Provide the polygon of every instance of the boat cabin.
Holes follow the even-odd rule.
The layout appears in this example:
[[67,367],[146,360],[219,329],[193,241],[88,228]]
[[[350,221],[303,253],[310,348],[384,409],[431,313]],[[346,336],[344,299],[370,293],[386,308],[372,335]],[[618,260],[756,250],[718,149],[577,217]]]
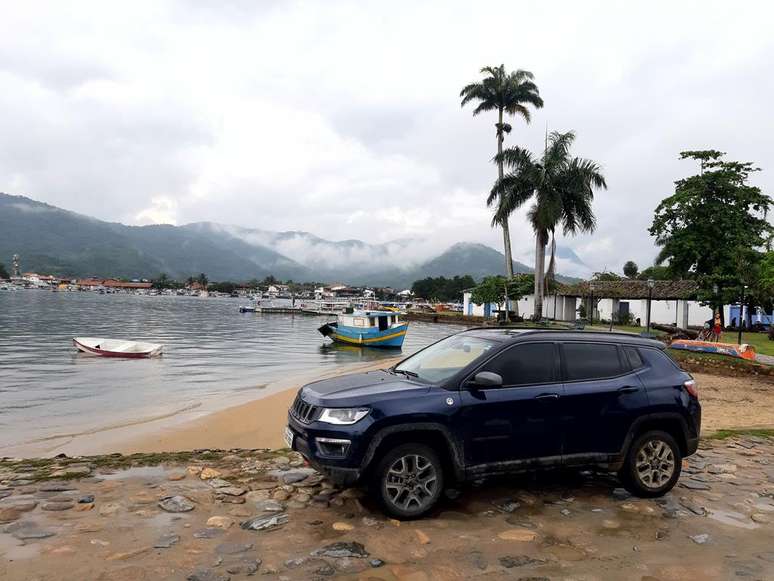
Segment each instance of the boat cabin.
[[380,330],[386,330],[394,326],[402,323],[400,313],[385,311],[355,311],[354,313],[348,314],[339,314],[337,323],[341,326],[365,328],[377,328]]

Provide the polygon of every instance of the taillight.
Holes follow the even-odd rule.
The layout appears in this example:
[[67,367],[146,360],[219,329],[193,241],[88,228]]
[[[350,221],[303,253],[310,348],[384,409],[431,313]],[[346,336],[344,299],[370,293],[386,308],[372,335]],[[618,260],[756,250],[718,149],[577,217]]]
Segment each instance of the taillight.
[[685,381],[683,385],[688,393],[692,396],[698,399],[699,395],[698,394],[698,389],[697,384],[695,380],[691,379],[692,380]]

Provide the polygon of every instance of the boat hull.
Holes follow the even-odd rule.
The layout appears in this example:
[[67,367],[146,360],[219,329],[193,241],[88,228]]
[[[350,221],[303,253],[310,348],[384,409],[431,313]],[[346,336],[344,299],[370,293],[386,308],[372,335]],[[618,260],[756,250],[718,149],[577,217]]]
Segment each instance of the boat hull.
[[690,340],[675,340],[670,344],[670,348],[696,352],[701,352],[728,356],[751,360],[755,360],[755,348],[746,344],[741,344],[718,343]]
[[119,351],[102,348],[92,340],[77,338],[73,338],[73,344],[79,351],[104,357],[125,358],[137,359],[154,357],[161,355],[163,346],[155,344],[143,344],[148,346],[139,350],[131,351]]
[[349,327],[341,326],[336,323],[329,323],[319,328],[319,331],[325,336],[336,342],[344,344],[368,347],[387,348],[401,348],[408,328],[408,324],[398,325],[382,331],[377,329],[366,329],[355,327]]

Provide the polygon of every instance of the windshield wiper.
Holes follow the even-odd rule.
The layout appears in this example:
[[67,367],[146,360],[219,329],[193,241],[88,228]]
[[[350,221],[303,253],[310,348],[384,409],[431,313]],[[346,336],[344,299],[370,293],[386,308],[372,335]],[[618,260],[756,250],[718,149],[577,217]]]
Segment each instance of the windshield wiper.
[[412,371],[405,370],[399,369],[394,369],[394,373],[399,373],[411,378],[419,378],[418,374]]

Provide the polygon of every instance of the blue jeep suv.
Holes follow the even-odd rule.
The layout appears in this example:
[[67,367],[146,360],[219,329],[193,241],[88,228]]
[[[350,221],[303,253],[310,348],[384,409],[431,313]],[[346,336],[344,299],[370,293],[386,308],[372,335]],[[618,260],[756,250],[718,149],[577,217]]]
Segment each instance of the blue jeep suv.
[[701,413],[695,381],[669,358],[662,343],[630,334],[490,328],[479,328],[452,335],[408,357],[390,369],[349,375],[315,382],[301,388],[289,412],[285,436],[288,446],[302,454],[312,465],[342,485],[368,482],[387,513],[402,520],[422,516],[436,504],[446,486],[490,476],[548,467],[594,466],[617,472],[626,489],[642,497],[657,497],[669,491],[679,478],[682,458],[697,451]]

